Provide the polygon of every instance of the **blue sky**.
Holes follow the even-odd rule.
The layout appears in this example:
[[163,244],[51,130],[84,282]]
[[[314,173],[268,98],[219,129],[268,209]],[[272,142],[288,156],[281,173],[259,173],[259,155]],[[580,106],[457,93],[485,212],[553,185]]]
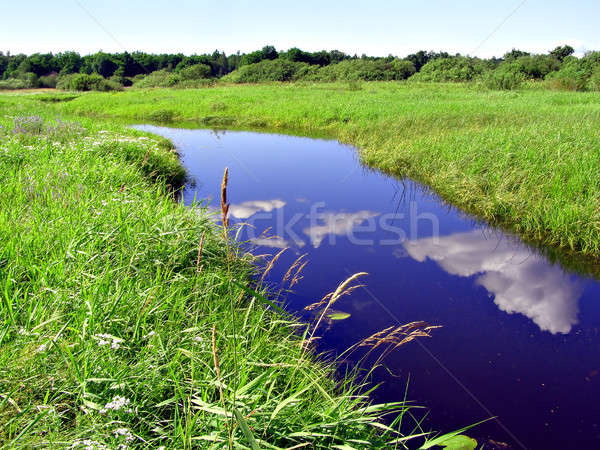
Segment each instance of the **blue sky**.
[[459,0],[451,1],[437,0],[417,1],[391,0],[347,1],[307,0],[291,2],[282,1],[172,0],[168,1],[142,0],[49,0],[11,1],[3,2],[0,17],[0,50],[25,53],[72,50],[87,53],[98,51],[130,51],[202,53],[218,49],[230,53],[251,51],[270,43],[283,50],[295,46],[306,50],[337,49],[345,52],[378,56],[390,54],[403,56],[420,49],[448,51],[487,57],[501,55],[512,48],[545,52],[560,44],[569,43],[580,53],[586,50],[600,49],[600,35],[598,24],[600,1],[596,0],[505,0],[489,1]]

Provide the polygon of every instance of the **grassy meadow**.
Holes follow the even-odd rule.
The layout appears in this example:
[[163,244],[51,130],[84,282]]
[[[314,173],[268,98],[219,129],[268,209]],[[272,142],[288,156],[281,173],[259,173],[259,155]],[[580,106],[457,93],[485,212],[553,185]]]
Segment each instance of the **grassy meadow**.
[[[169,141],[127,128],[129,123],[162,122],[221,128],[243,128],[326,136],[357,146],[363,162],[390,174],[408,176],[428,185],[450,203],[521,234],[527,239],[597,260],[600,249],[600,98],[597,93],[550,91],[532,85],[516,91],[490,91],[474,85],[405,82],[218,85],[203,89],[155,89],[100,93],[7,93],[0,96],[0,242],[0,447],[163,448],[358,448],[414,446],[410,438],[423,432],[419,427],[404,435],[409,404],[371,405],[353,378],[335,379],[335,367],[320,360],[303,345],[311,329],[273,306],[275,296],[256,283],[259,267],[230,240],[201,203],[188,208],[173,201],[172,194],[186,176]],[[431,439],[424,449],[441,443]],[[341,280],[332,280],[332,291]]]
[[[171,188],[180,185],[185,174],[169,141],[129,129],[118,122],[76,117],[56,108],[53,96],[41,95],[0,95],[0,184],[0,412],[0,448],[288,448],[354,448],[403,447],[412,436],[398,433],[410,404],[372,405],[352,377],[342,381],[334,377],[335,367],[319,360],[303,343],[308,327],[271,305],[276,298],[254,282],[258,268],[226,236],[201,203],[188,208],[172,200]],[[89,98],[78,100],[106,102],[117,97]],[[429,447],[438,442],[430,435]],[[340,280],[332,280],[332,290]]]
[[471,213],[516,232],[527,240],[565,250],[597,260],[600,249],[600,98],[596,92],[572,92],[541,89],[535,83],[516,91],[492,91],[473,84],[445,84],[402,82],[313,83],[245,85],[218,85],[211,88],[192,90],[161,89],[151,90],[135,90],[119,93],[90,93],[60,104],[59,108],[66,113],[101,118],[116,118],[138,122],[157,121],[161,122],[184,121],[207,127],[235,127],[327,135],[358,147],[363,161],[368,165],[398,176],[407,176],[424,183],[449,202]]

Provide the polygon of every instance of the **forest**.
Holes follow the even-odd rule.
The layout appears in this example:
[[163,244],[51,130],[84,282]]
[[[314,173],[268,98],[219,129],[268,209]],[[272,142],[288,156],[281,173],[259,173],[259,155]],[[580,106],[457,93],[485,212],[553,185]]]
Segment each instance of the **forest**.
[[350,55],[337,50],[310,52],[295,48],[279,52],[275,47],[268,45],[259,50],[243,54],[228,54],[216,50],[211,54],[153,54],[142,52],[106,53],[102,51],[83,56],[76,52],[22,54],[0,53],[0,89],[58,88],[63,90],[86,91],[92,90],[101,91],[121,90],[125,87],[151,88],[158,87],[192,88],[213,84],[217,82],[246,83],[302,81],[313,82],[348,82],[409,80],[425,82],[477,82],[491,89],[509,90],[518,88],[526,81],[541,81],[549,88],[578,91],[600,91],[600,52],[589,52],[580,58],[574,56],[574,49],[566,44],[544,54],[534,54],[514,48],[501,57],[485,59],[457,54],[422,50],[404,57],[393,56],[381,57]]

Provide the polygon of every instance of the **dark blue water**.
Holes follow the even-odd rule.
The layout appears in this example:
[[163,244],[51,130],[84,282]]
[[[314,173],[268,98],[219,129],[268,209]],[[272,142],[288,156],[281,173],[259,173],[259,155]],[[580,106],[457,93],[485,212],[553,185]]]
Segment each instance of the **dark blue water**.
[[318,300],[354,272],[366,271],[365,287],[340,300],[334,307],[352,316],[322,330],[320,349],[336,354],[373,333],[387,327],[417,320],[443,326],[429,339],[423,338],[397,349],[384,361],[388,369],[376,369],[374,382],[384,382],[375,395],[376,402],[401,400],[408,383],[408,398],[431,409],[424,426],[448,431],[494,415],[498,418],[469,432],[492,448],[536,448],[600,448],[600,283],[553,265],[536,250],[453,209],[410,180],[399,180],[361,167],[355,149],[332,141],[245,132],[220,132],[142,126],[146,130],[173,140],[192,179],[182,194],[184,203],[209,198],[218,209],[219,189],[224,169],[228,165],[232,223],[247,222],[240,237],[253,243],[254,254],[271,254],[289,246],[268,277],[277,286],[296,257],[307,253],[303,277],[286,299],[289,310],[298,311]]

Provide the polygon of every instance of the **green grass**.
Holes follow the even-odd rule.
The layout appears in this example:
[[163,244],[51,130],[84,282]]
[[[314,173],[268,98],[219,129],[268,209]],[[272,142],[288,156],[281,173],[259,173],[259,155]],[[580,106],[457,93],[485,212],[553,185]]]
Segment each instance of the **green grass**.
[[[404,447],[404,437],[397,431],[410,406],[406,403],[372,406],[352,377],[336,382],[335,367],[302,350],[302,333],[307,327],[277,309],[265,307],[267,293],[253,292],[250,261],[210,218],[201,204],[189,208],[172,201],[168,186],[178,186],[185,175],[169,142],[129,129],[118,123],[65,117],[59,122],[55,102],[41,96],[1,96],[0,139],[0,357],[0,448],[117,448],[120,444],[137,448],[229,448],[272,448],[298,446],[342,448]],[[199,242],[204,233],[205,239],[198,265]],[[383,426],[382,417],[391,412],[397,416],[387,420]]]
[[120,118],[135,121],[189,121],[201,126],[255,128],[289,131],[304,134],[324,134],[359,147],[363,162],[391,174],[411,177],[426,184],[449,202],[469,212],[521,234],[527,240],[570,251],[597,260],[600,248],[600,98],[597,93],[558,92],[536,88],[535,84],[516,92],[487,91],[473,85],[381,83],[362,83],[359,90],[343,84],[282,84],[223,86],[199,90],[157,90],[85,95],[62,105],[63,111],[91,116]]

